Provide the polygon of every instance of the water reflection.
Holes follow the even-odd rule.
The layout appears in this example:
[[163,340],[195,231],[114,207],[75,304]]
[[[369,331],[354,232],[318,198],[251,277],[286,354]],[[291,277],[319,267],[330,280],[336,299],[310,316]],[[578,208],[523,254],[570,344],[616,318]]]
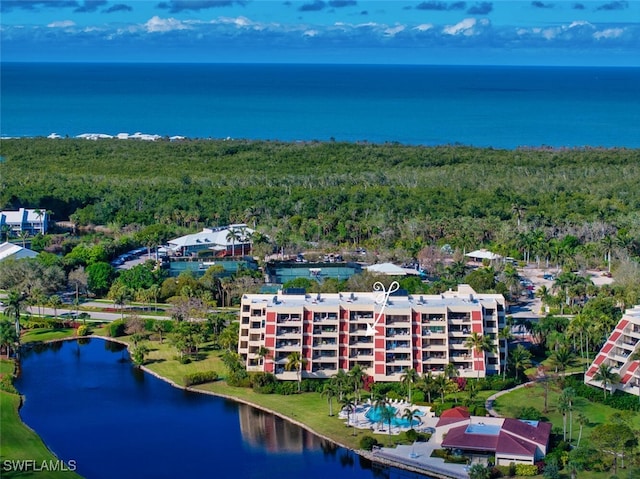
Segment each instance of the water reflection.
[[327,442],[300,427],[278,417],[244,404],[237,405],[240,423],[240,428],[244,441],[250,446],[264,449],[273,453],[310,451],[323,449],[322,443]]

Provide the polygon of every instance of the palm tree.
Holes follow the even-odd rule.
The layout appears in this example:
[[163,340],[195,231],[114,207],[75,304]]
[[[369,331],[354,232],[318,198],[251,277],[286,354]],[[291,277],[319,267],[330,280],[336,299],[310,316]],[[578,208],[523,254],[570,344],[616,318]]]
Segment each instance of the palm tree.
[[0,227],[0,239],[4,239],[2,240],[7,241],[9,240],[9,234],[11,230],[10,226],[6,224],[3,223]]
[[[489,353],[495,351],[495,347],[490,337],[486,335],[483,336],[476,332],[472,332],[465,342],[465,347],[473,350],[477,354]],[[478,369],[477,373],[478,380],[480,375],[480,369]],[[475,359],[474,361],[474,367],[475,365]]]
[[329,416],[333,416],[332,403],[333,399],[337,396],[338,391],[337,391],[335,386],[329,382],[325,383],[321,392],[321,396],[326,396],[328,401],[329,409]]
[[58,308],[62,305],[62,301],[59,295],[54,294],[49,297],[48,301],[48,305],[52,308],[54,309],[54,317],[57,318],[57,314]]
[[26,241],[29,236],[29,232],[25,230],[22,230],[18,235],[18,237],[22,240],[22,244],[23,248],[26,248]]
[[570,387],[566,387],[562,392],[562,396],[567,403],[568,407],[569,417],[569,443],[571,443],[572,439],[573,412],[573,403],[576,396],[576,392],[574,388]]
[[441,402],[444,403],[444,395],[447,389],[448,385],[450,381],[445,375],[439,375],[434,378],[434,386],[436,390],[440,393],[441,397]]
[[302,369],[306,363],[306,359],[301,356],[300,352],[294,351],[287,356],[287,362],[285,366],[285,370],[295,370],[296,372],[298,384],[298,393],[302,392],[301,391]]
[[513,334],[512,334],[510,326],[505,326],[499,333],[499,339],[504,341],[505,351],[503,366],[503,381],[506,377],[506,373],[508,357],[508,349],[509,341],[513,340],[514,338]]
[[264,359],[270,355],[271,351],[263,345],[261,345],[258,349],[256,353],[258,356],[260,360],[260,364],[264,366]]
[[349,372],[348,375],[350,377],[354,390],[354,397],[358,402],[361,399],[360,390],[363,387],[366,374],[359,364],[355,364]]
[[531,356],[531,352],[521,345],[518,345],[512,352],[510,356],[510,363],[515,373],[516,378],[518,378],[522,372],[532,366]]
[[419,375],[415,369],[411,368],[406,369],[401,377],[401,382],[407,387],[408,393],[408,400],[410,404],[412,401],[412,385],[416,383],[419,379]]
[[19,337],[10,321],[4,320],[0,322],[0,349],[5,349],[7,358],[8,360],[12,348],[14,349],[19,340]]
[[166,324],[165,320],[156,320],[153,325],[153,331],[157,333],[158,333],[160,343],[162,344],[163,342],[163,334],[166,330]]
[[[350,423],[351,414],[355,412],[356,405],[354,401],[348,396],[346,396],[340,401],[343,406],[343,409],[347,411],[347,427]],[[356,434],[355,428],[355,424],[352,424],[354,431],[353,435],[355,436]]]
[[550,362],[554,365],[556,374],[559,371],[565,371],[566,369],[576,365],[576,358],[574,353],[570,350],[568,346],[563,345],[556,349],[550,356]]
[[240,235],[239,231],[234,228],[230,228],[226,236],[226,240],[232,242],[232,256],[235,256],[235,243],[240,239]]
[[594,376],[594,380],[602,382],[604,394],[604,398],[606,399],[607,388],[610,384],[611,388],[611,396],[613,393],[613,385],[619,382],[620,378],[619,375],[612,370],[613,368],[607,364],[603,362],[599,366]]
[[391,407],[385,407],[381,409],[380,413],[380,417],[383,422],[387,422],[388,428],[388,434],[391,435],[391,427],[392,421],[395,416],[395,414]]
[[612,250],[615,245],[615,241],[612,237],[608,235],[602,238],[601,243],[605,250],[605,256],[607,263],[607,271],[611,274],[611,256]]
[[420,410],[416,409],[405,408],[405,409],[402,415],[402,418],[407,419],[409,423],[410,427],[410,429],[413,429],[413,421],[419,418],[420,416]]
[[428,371],[421,376],[418,386],[427,396],[429,404],[432,402],[431,397],[431,392],[435,391],[434,378],[431,371]]
[[124,307],[127,301],[131,298],[131,293],[129,289],[123,284],[118,281],[114,282],[109,291],[107,297],[113,301],[115,306],[116,305],[120,306],[121,315],[121,319],[124,320]]
[[577,442],[576,447],[579,447],[582,435],[583,427],[584,426],[589,424],[589,421],[587,417],[581,413],[578,416],[577,420],[580,426],[579,432],[579,436]]
[[339,396],[339,400],[342,401],[345,395],[350,389],[349,382],[349,378],[344,370],[340,369],[331,379],[330,382],[335,386]]
[[161,289],[159,285],[154,283],[148,288],[149,298],[153,298],[154,300],[154,311],[157,311],[157,306],[158,298]]
[[[401,418],[408,420],[409,424],[411,430],[413,430],[413,420],[419,420],[420,415],[418,409],[405,408]],[[415,457],[414,447],[415,445],[415,440],[412,444],[412,451],[410,457]]]
[[20,336],[20,318],[21,314],[25,311],[25,304],[26,296],[24,293],[14,290],[10,290],[7,296],[6,301],[7,305],[6,305],[4,313],[8,316],[13,316],[15,321],[15,330],[18,337]]
[[539,286],[535,294],[541,301],[542,307],[543,310],[545,306],[548,305],[551,294],[551,293],[549,289],[546,285],[542,285],[540,286]]
[[563,420],[563,441],[566,441],[567,418],[567,414],[569,410],[569,401],[567,397],[563,394],[561,394],[558,399],[559,403],[558,404],[558,411],[562,414]]

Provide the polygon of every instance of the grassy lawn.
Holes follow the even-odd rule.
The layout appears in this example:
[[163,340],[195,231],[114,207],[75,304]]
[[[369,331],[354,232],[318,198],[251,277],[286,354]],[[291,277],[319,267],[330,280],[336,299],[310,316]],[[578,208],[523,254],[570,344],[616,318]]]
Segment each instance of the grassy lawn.
[[[554,385],[550,386],[548,396],[548,412],[543,414],[544,400],[544,389],[542,385],[538,384],[519,389],[498,398],[493,405],[498,414],[509,417],[517,417],[519,411],[525,407],[533,407],[540,411],[545,419],[551,422],[554,428],[562,434],[563,422],[562,414],[558,410],[558,399],[560,395],[560,388]],[[611,422],[611,417],[615,414],[622,414],[631,427],[636,430],[640,430],[640,415],[636,413],[621,411],[599,403],[593,403],[581,397],[576,397],[574,402],[573,421],[573,445],[577,442],[580,426],[577,420],[579,414],[584,415],[590,422],[583,427],[581,446],[589,444],[589,438],[594,428],[599,425]],[[608,472],[580,471],[578,475],[579,479],[606,479],[612,475]],[[626,477],[624,471],[619,471],[621,477]],[[567,418],[567,434],[569,434],[569,422]]]
[[[22,423],[18,410],[20,403],[20,396],[0,390],[0,456],[2,460],[2,478],[43,478],[52,479],[63,478],[67,479],[80,478],[80,476],[70,471],[22,472],[5,471],[5,461],[34,460],[40,468],[43,461],[58,461],[55,457],[46,447],[38,435]],[[4,374],[11,374],[13,370],[13,361],[1,360],[0,371]]]
[[[494,408],[499,414],[509,417],[517,417],[519,411],[524,407],[534,407],[540,411],[545,418],[561,431],[563,426],[562,414],[558,410],[558,399],[560,395],[560,389],[552,385],[549,389],[547,414],[542,412],[544,403],[544,389],[541,385],[537,384],[532,386],[519,389],[498,398],[494,404]],[[616,413],[626,415],[630,426],[635,429],[640,429],[640,415],[632,412],[621,411],[599,403],[593,403],[581,397],[576,397],[574,402],[573,421],[573,438],[575,443],[579,433],[579,425],[577,421],[578,414],[583,414],[590,422],[584,426],[582,440],[587,443],[592,431],[597,425],[610,422],[611,416]],[[567,434],[569,428],[567,422]]]
[[29,330],[23,334],[20,339],[22,344],[33,342],[41,342],[66,338],[75,336],[75,328],[61,328],[57,329],[47,328],[39,328],[35,329]]

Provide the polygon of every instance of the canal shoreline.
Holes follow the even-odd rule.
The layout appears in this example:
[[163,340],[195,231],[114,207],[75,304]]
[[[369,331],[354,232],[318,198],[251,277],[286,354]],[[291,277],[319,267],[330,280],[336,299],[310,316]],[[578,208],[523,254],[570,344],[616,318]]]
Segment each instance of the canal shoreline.
[[[170,379],[163,376],[143,365],[138,367],[143,371],[167,383],[173,387],[186,391],[218,397],[247,405],[280,418],[305,430],[322,439],[332,443],[350,451],[370,461],[387,466],[394,467],[416,473],[426,475],[434,479],[457,479],[457,478],[435,471],[403,462],[387,455],[384,457],[377,455],[375,451],[368,451],[351,447],[325,435],[319,433],[301,421],[295,419],[261,405],[233,395],[204,390],[196,387],[185,386],[181,385]],[[44,344],[94,338],[119,344],[126,347],[128,353],[131,345],[127,342],[110,337],[99,335],[90,335],[88,336],[77,336],[48,340],[40,344]],[[22,406],[22,394],[20,404]],[[33,342],[29,346],[33,347]]]

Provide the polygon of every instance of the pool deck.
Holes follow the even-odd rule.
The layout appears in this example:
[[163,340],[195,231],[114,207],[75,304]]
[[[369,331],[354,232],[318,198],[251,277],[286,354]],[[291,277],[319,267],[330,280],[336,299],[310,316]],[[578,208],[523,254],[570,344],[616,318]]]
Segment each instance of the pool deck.
[[[443,458],[431,457],[434,450],[441,448],[441,441],[436,441],[436,437],[434,433],[427,442],[416,442],[412,445],[399,445],[393,448],[377,448],[364,455],[374,461],[407,468],[414,471],[434,477],[462,479],[468,479],[468,465],[445,463]],[[355,412],[350,415],[348,424],[360,429],[368,429],[375,434],[386,434],[397,435],[410,428],[393,426],[388,431],[388,426],[373,422],[364,415],[373,406],[370,404],[357,405]],[[421,424],[413,429],[419,432],[429,432],[434,431],[439,418],[435,416],[430,407],[412,405],[406,402],[397,402],[388,404],[398,410],[400,416],[406,408],[417,409],[423,414],[420,418]],[[341,411],[339,417],[347,420],[347,412]]]
[[[346,420],[348,425],[361,429],[368,429],[375,434],[386,434],[390,431],[387,430],[388,425],[372,421],[365,415],[373,406],[369,403],[365,403],[357,406],[354,413],[348,414],[343,410],[339,413],[339,417]],[[434,418],[434,413],[431,412],[431,408],[426,406],[418,406],[401,401],[399,402],[391,402],[387,405],[397,409],[397,416],[402,416],[406,408],[413,409],[417,409],[421,414],[418,418],[421,424],[413,428],[419,432],[423,432],[429,427],[434,427],[435,423],[433,425],[427,424],[427,420]],[[391,426],[391,434],[396,435],[409,429],[409,427]]]

